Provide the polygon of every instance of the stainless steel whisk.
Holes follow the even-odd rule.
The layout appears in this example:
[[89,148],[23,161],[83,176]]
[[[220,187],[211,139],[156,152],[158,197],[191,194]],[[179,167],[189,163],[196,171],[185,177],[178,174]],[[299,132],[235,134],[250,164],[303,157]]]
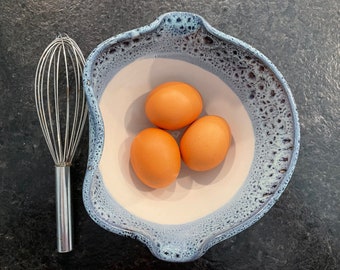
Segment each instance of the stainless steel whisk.
[[80,49],[74,40],[66,35],[59,35],[56,39],[49,44],[43,53],[38,64],[35,77],[35,97],[37,112],[44,137],[55,164],[56,196],[57,232],[57,246],[58,252],[68,252],[72,250],[73,246],[73,233],[71,199],[70,167],[86,121],[87,115],[87,108],[85,94],[82,88],[82,75],[85,59]]

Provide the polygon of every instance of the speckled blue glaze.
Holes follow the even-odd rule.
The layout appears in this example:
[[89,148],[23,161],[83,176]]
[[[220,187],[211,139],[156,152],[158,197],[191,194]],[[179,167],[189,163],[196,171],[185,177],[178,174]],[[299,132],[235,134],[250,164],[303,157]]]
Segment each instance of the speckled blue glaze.
[[[247,44],[215,29],[198,15],[184,12],[173,12],[162,15],[151,24],[113,37],[100,44],[89,56],[86,62],[83,78],[89,107],[90,143],[88,165],[83,188],[83,197],[85,206],[92,219],[102,227],[117,234],[136,238],[145,244],[156,257],[163,260],[177,262],[191,261],[200,257],[212,246],[244,230],[260,219],[276,202],[286,187],[291,177],[298,157],[300,134],[298,116],[294,100],[288,85],[282,75],[267,57]],[[211,214],[189,223],[177,225],[161,225],[138,218],[127,211],[112,198],[105,189],[98,166],[101,156],[105,133],[99,106],[101,96],[107,84],[120,69],[138,58],[163,57],[183,60],[199,66],[215,74],[228,84],[238,96],[247,110],[253,123],[255,136],[255,158],[250,172],[243,187],[231,201]]]

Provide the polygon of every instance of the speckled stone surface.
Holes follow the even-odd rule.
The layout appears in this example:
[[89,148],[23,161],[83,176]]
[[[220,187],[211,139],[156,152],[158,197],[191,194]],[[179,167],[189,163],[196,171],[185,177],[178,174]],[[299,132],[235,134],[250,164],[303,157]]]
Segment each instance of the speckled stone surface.
[[[340,269],[340,137],[339,40],[339,4],[337,0],[315,1],[302,0],[288,1],[214,1],[108,1],[36,1],[2,0],[0,6],[0,212],[0,269]],[[245,41],[267,55],[283,74],[290,86],[299,110],[301,127],[301,146],[300,157],[292,180],[278,202],[260,221],[245,231],[211,248],[202,258],[190,263],[176,264],[160,261],[151,255],[148,249],[137,241],[112,234],[97,226],[86,213],[82,200],[82,185],[87,159],[88,138],[86,130],[75,158],[72,170],[75,235],[75,250],[67,255],[56,253],[54,173],[53,165],[41,132],[35,109],[33,89],[35,69],[43,49],[59,32],[65,32],[75,39],[86,56],[97,44],[113,35],[150,23],[162,13],[175,10],[194,12],[204,17],[211,25],[224,32]]]

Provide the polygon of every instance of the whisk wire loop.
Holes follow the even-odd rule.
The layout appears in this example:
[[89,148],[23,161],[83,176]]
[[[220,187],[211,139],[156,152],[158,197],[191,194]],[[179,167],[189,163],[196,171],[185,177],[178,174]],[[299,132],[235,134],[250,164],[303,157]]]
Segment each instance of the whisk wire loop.
[[37,112],[43,133],[48,147],[55,164],[61,166],[71,163],[85,125],[87,114],[87,110],[85,94],[81,90],[82,74],[85,61],[84,57],[79,47],[72,39],[66,36],[59,36],[47,46],[40,59],[38,65],[35,78],[35,96]]

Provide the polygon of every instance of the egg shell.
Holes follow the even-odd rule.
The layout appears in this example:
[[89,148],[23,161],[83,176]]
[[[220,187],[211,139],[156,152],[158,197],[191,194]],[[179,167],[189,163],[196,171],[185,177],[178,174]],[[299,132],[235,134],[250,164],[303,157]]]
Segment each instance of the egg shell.
[[188,125],[198,118],[203,108],[203,102],[200,93],[192,86],[186,83],[180,82],[167,82],[157,86],[151,91],[147,97],[145,105],[145,112],[148,118],[152,123],[161,128],[170,130],[174,130],[182,128]]
[[156,128],[147,128],[138,133],[131,144],[130,153],[130,161],[133,169],[138,178],[146,185],[152,188],[162,188],[171,184],[177,177],[179,173],[181,164],[181,158],[178,144],[170,134],[163,130]]
[[225,119],[221,117],[213,115],[208,115],[200,118],[190,125],[183,135],[180,142],[180,149],[183,161],[191,169],[197,171],[206,171],[216,167],[225,159],[231,143],[231,135],[229,126]]

